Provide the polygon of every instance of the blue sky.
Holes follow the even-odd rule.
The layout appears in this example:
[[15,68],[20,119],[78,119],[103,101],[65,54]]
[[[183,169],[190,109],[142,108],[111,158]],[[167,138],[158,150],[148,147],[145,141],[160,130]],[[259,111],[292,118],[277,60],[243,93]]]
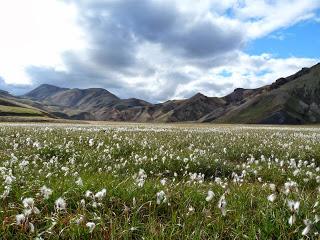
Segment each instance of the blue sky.
[[257,55],[268,52],[277,57],[287,58],[292,56],[296,57],[319,58],[320,52],[320,23],[313,20],[306,20],[308,21],[301,22],[291,27],[283,29],[273,32],[267,36],[260,39],[257,39],[249,43],[245,51],[249,54],[253,54]]
[[278,78],[290,75],[305,67],[310,67],[320,61],[320,1],[316,0],[184,0],[111,0],[1,0],[0,5],[0,89],[7,90],[14,94],[22,94],[44,83],[73,88],[103,87],[123,98],[135,97],[154,102],[189,97],[198,92],[211,96],[224,96],[239,87],[253,88],[272,83]]

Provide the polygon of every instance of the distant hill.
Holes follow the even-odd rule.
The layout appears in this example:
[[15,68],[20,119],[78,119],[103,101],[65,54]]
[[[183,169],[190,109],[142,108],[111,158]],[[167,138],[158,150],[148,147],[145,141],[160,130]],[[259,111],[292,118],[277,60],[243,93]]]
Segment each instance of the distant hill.
[[20,102],[19,101],[18,99],[11,95],[7,92],[3,91],[0,91],[0,120],[4,117],[50,117],[50,114],[44,111],[34,107],[25,104]]
[[80,89],[74,89],[62,88],[46,84],[42,85],[21,97],[19,101],[51,114],[58,118],[85,120],[103,120],[149,122],[182,122],[186,121],[197,122],[240,123],[283,124],[297,124],[320,123],[320,63],[310,68],[304,68],[298,72],[288,77],[278,79],[274,83],[255,89],[248,89],[238,88],[226,96],[220,98],[214,97],[208,97],[199,93],[188,99],[180,100],[170,100],[163,103],[156,104],[152,104],[142,100],[133,98],[129,99],[121,99],[108,91],[100,88]]
[[129,99],[121,99],[116,96],[105,89],[99,88],[80,89],[74,88],[76,89],[60,88],[52,85],[44,84],[21,97],[25,100],[30,100],[29,104],[39,107],[46,111],[50,112],[57,117],[82,120],[128,120],[126,119],[119,119],[119,113],[130,108],[148,106],[152,104],[142,100],[133,98]]

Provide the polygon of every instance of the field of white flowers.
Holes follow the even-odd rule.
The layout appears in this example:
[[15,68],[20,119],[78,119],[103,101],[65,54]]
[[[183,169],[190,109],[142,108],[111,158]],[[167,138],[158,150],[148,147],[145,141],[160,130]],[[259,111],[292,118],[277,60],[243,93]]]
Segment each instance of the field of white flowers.
[[200,126],[152,125],[118,125],[110,126],[62,125],[0,124],[0,239],[302,239],[320,239],[320,128],[225,126],[208,125]]

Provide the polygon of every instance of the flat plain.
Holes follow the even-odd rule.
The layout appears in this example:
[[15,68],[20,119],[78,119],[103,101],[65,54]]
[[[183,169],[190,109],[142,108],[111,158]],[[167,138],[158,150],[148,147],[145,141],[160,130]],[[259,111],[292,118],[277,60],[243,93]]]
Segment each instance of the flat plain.
[[104,123],[86,124],[78,124],[4,123],[0,124],[0,239],[301,239],[319,239],[320,225],[320,129],[317,125],[300,127],[280,126],[187,124],[154,124]]

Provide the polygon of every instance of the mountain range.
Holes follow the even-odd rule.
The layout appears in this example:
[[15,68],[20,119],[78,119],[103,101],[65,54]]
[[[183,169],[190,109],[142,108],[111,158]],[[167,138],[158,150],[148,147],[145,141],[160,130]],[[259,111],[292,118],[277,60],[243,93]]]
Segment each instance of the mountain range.
[[[225,123],[246,123],[269,124],[305,124],[320,123],[320,63],[310,68],[304,68],[290,76],[278,79],[271,84],[254,89],[237,88],[231,93],[223,97],[209,97],[199,93],[187,99],[179,100],[169,100],[163,103],[153,104],[137,98],[122,99],[102,88],[77,89],[62,88],[47,84],[42,85],[22,96],[13,96],[6,92],[0,90],[0,116],[7,116],[11,114],[18,116],[25,114],[61,119],[125,121],[144,122],[202,122]],[[11,107],[11,112],[5,111],[8,104],[15,108],[19,108],[21,113],[15,114]]]

